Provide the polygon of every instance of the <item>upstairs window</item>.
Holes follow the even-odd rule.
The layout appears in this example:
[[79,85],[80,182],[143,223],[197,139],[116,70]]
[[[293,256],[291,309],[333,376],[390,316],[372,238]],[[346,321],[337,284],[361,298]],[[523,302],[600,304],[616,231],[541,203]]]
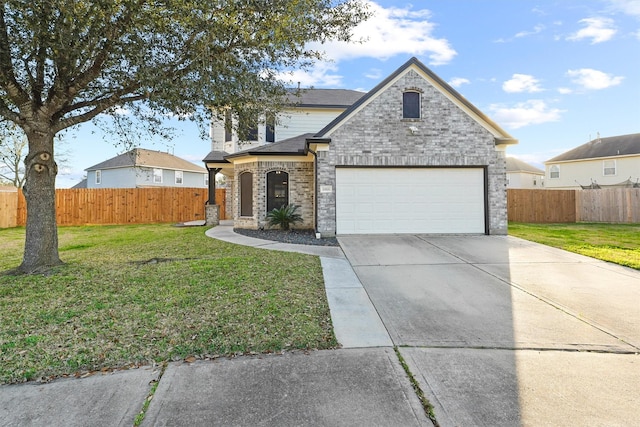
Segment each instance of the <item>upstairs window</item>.
[[603,163],[603,176],[615,176],[616,174],[616,160],[604,160]]
[[409,91],[403,93],[403,119],[420,119],[420,93],[418,92]]
[[232,131],[233,127],[232,118],[232,114],[230,110],[227,110],[225,113],[224,125],[225,135],[225,142],[227,141],[231,141],[232,139]]
[[163,174],[162,169],[158,169],[156,168],[154,169],[153,170],[153,182],[156,183],[161,184],[163,181]]
[[249,116],[241,119],[239,128],[240,138],[243,141],[258,141],[258,119],[254,116]]
[[96,170],[95,173],[95,184],[99,185],[100,183],[101,185],[101,170]]
[[183,183],[183,171],[175,171],[175,184],[178,185],[182,185]]
[[266,119],[265,140],[266,142],[271,143],[275,142],[275,115],[273,114],[268,114]]
[[550,179],[558,179],[560,176],[560,167],[557,165],[552,165],[550,168]]

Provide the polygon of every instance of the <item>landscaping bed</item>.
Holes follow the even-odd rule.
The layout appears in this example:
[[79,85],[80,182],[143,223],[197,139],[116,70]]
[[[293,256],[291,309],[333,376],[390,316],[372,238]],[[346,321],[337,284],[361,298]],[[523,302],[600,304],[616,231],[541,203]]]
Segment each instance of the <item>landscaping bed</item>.
[[314,230],[296,229],[285,231],[278,229],[272,229],[256,230],[236,228],[234,232],[250,237],[261,239],[281,242],[286,243],[308,245],[333,246],[338,246],[338,240],[334,237],[330,237],[317,239]]

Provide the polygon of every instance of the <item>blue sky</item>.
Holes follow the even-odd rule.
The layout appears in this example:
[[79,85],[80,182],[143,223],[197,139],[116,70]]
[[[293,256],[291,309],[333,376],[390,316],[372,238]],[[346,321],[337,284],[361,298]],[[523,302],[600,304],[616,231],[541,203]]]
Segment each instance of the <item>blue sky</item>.
[[[543,169],[543,161],[595,138],[640,132],[640,0],[516,0],[444,0],[407,2],[403,1],[377,0],[367,2],[375,16],[354,30],[364,42],[350,45],[335,43],[322,46],[331,62],[318,63],[311,72],[296,72],[284,78],[306,87],[369,90],[414,55],[518,140],[519,144],[508,148],[508,153]],[[70,187],[81,179],[86,168],[121,153],[123,149],[90,124],[84,124],[65,138],[70,161],[58,177],[58,187]],[[200,161],[210,150],[209,141],[201,138],[196,124],[169,120],[177,126],[176,136],[169,146],[162,142],[147,140],[139,145],[145,148],[168,151],[201,165]]]

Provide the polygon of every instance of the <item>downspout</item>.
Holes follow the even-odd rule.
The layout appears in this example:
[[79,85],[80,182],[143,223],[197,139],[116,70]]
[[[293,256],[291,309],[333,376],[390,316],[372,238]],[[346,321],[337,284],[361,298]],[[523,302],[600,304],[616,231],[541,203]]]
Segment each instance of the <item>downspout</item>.
[[314,230],[317,237],[319,232],[318,227],[318,183],[317,168],[318,170],[317,163],[318,159],[317,157],[317,153],[307,147],[307,151],[311,153],[314,157]]

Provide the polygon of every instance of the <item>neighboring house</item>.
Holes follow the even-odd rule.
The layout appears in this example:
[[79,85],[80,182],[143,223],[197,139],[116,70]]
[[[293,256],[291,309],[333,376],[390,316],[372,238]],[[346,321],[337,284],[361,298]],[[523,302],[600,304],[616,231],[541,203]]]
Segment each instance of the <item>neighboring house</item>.
[[267,211],[288,204],[299,205],[304,222],[298,227],[314,229],[323,236],[378,233],[507,234],[505,147],[518,142],[414,57],[390,76],[323,127],[273,143],[254,147],[232,153],[222,152],[214,139],[211,153],[203,160],[210,171],[224,173],[230,186],[232,212],[235,228],[265,228]]
[[208,187],[208,175],[207,170],[188,161],[164,152],[136,148],[127,152],[85,169],[87,173],[86,188],[128,188],[151,187],[175,187],[204,188]]
[[544,187],[544,180],[545,172],[514,157],[506,157],[507,188],[522,189],[539,189]]
[[87,178],[83,178],[80,182],[71,187],[73,189],[86,189],[87,187]]
[[640,186],[640,133],[602,138],[598,137],[591,141],[553,158],[545,162],[546,175],[545,182],[545,188],[569,189]]

